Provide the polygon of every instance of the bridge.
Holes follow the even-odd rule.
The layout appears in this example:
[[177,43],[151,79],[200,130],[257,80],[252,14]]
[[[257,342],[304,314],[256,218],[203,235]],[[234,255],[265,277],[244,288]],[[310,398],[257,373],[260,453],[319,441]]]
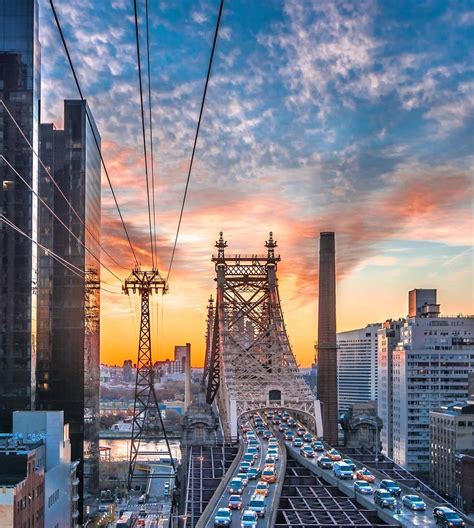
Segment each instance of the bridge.
[[[320,404],[301,376],[287,336],[278,289],[277,267],[281,257],[274,252],[277,245],[271,232],[266,244],[266,255],[226,255],[227,244],[221,232],[216,244],[217,254],[212,257],[216,273],[216,300],[208,305],[206,352],[203,385],[207,402],[219,415],[219,444],[213,447],[200,448],[195,446],[187,448],[187,486],[184,507],[173,525],[206,528],[218,525],[240,527],[245,510],[256,510],[255,497],[264,494],[265,514],[257,517],[255,525],[283,528],[415,526],[435,526],[433,508],[445,502],[404,470],[385,460],[374,467],[368,454],[362,450],[341,451],[341,456],[351,457],[354,469],[350,479],[344,480],[336,477],[332,467],[322,467],[318,460],[320,455],[329,453],[335,447],[323,441],[324,435]],[[426,511],[415,511],[403,506],[401,498],[396,498],[390,508],[375,499],[373,493],[387,477],[399,483],[403,495],[419,495],[426,504]],[[368,467],[373,478],[372,493],[365,495],[359,492],[354,483],[356,473]],[[229,515],[229,520],[218,524],[219,515]],[[261,481],[269,478],[268,490],[262,489]],[[321,454],[313,447],[315,441],[321,442]],[[304,440],[297,442],[297,431]]]

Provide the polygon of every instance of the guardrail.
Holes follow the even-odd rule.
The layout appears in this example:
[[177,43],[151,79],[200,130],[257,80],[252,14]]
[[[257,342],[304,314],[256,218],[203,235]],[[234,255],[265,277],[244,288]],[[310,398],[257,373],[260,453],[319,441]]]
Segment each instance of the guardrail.
[[240,463],[243,455],[244,443],[241,439],[239,445],[239,449],[234,459],[207,505],[195,526],[195,528],[205,528],[214,510],[217,503],[220,499],[228,486],[230,480],[234,474],[235,470]]
[[[278,513],[279,505],[284,483],[286,470],[287,458],[287,452],[285,443],[283,441],[283,448],[279,450],[281,451],[280,470],[280,477],[276,486],[274,498],[274,505],[269,522],[269,526],[271,527],[275,525]],[[280,445],[282,443],[280,440]]]

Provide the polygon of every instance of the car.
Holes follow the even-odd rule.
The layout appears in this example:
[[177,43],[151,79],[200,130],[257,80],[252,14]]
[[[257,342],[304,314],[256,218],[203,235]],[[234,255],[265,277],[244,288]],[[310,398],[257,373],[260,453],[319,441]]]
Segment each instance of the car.
[[289,418],[289,414],[287,413],[283,413],[281,417],[282,419],[282,421],[287,422]]
[[232,517],[232,513],[230,509],[228,508],[219,508],[216,513],[215,517],[214,518],[214,526],[217,527],[223,527],[230,526],[231,524]]
[[433,509],[433,516],[435,520],[436,524],[439,524],[443,526],[455,527],[456,526],[466,526],[461,516],[456,512],[450,508],[442,506],[438,506]]
[[333,470],[334,476],[335,476],[341,479],[352,479],[353,477],[353,472],[351,467],[347,464],[346,464],[342,461],[338,461],[333,463]]
[[267,453],[267,457],[271,457],[278,461],[279,457],[279,450],[275,448],[276,449],[268,449]]
[[402,498],[402,504],[406,507],[414,511],[422,511],[426,510],[426,505],[423,499],[417,495],[404,495]]
[[380,486],[381,488],[386,490],[392,494],[392,495],[399,496],[401,493],[401,489],[400,487],[397,483],[392,480],[388,479],[385,479],[381,481]]
[[229,487],[229,493],[232,495],[241,495],[243,492],[243,488],[244,488],[242,480],[240,478],[234,477],[231,481]]
[[263,438],[266,440],[269,440],[270,439],[272,435],[270,431],[269,430],[265,430],[263,434]]
[[257,448],[255,447],[250,447],[247,449],[247,453],[251,454],[255,457],[253,458],[258,458],[258,454],[259,452]]
[[278,442],[270,442],[268,446],[268,450],[278,450],[279,445]]
[[320,441],[314,441],[312,444],[313,450],[317,452],[323,452],[324,450],[324,446],[322,442]]
[[277,479],[274,467],[273,467],[268,466],[263,469],[260,479],[260,481],[264,482],[268,482],[270,484],[275,483]]
[[352,471],[355,471],[356,469],[356,464],[350,459],[346,458],[342,460],[346,465],[350,466]]
[[382,507],[383,508],[387,507],[388,508],[394,508],[397,504],[397,499],[390,493],[384,489],[377,489],[374,493],[374,503]]
[[276,461],[274,457],[268,457],[265,459],[264,466],[267,467],[275,467],[276,463]]
[[254,480],[259,478],[261,474],[261,471],[255,468],[250,468],[247,474],[248,479],[250,480]]
[[376,479],[374,475],[366,468],[362,468],[356,472],[356,478],[359,480],[365,480],[365,481],[370,483],[374,483]]
[[241,518],[241,528],[256,528],[257,526],[258,521],[258,517],[256,512],[251,510],[245,510]]
[[290,441],[292,441],[295,437],[295,433],[293,431],[289,431],[289,430],[285,432],[284,436],[285,440]]
[[342,458],[341,454],[334,448],[330,450],[325,454],[333,461],[338,461],[342,460]]
[[323,469],[331,469],[333,464],[332,460],[328,457],[326,456],[322,456],[318,458],[317,463],[318,466]]
[[311,446],[305,445],[300,450],[300,454],[306,458],[314,458],[314,452]]
[[247,453],[243,455],[242,460],[243,462],[241,463],[248,463],[251,465],[253,465],[255,461],[255,458],[253,454],[251,453]]
[[301,448],[302,447],[304,443],[302,439],[297,437],[293,441],[293,446],[297,448]]
[[265,496],[266,497],[268,495],[269,491],[269,484],[266,482],[259,481],[256,486],[255,491],[256,494]]
[[239,472],[242,472],[247,473],[250,468],[252,464],[246,461],[242,461],[244,462],[241,462],[239,468]]
[[258,516],[263,518],[265,515],[266,509],[265,498],[261,495],[254,494],[251,498],[248,505],[248,509],[255,512]]
[[284,423],[280,425],[278,429],[279,431],[279,432],[283,433],[287,431],[288,429],[288,425]]
[[274,417],[272,421],[274,425],[280,425],[281,421],[282,420],[278,417]]
[[144,504],[146,500],[146,494],[142,494],[139,498],[138,500],[138,504]]
[[257,431],[257,435],[263,435],[264,431],[266,430],[265,427],[261,426],[262,427],[258,427],[256,431]]
[[242,499],[240,495],[231,495],[229,498],[228,504],[228,508],[232,510],[237,509],[235,510],[240,510],[242,506]]
[[145,507],[143,505],[139,510],[139,517],[143,518],[147,516],[147,512]]
[[306,433],[306,429],[302,427],[299,427],[297,430],[297,436],[301,437]]
[[147,524],[146,523],[145,519],[138,519],[136,524],[135,526],[139,527],[143,527]]
[[247,486],[248,482],[248,477],[246,473],[238,473],[237,476],[238,479],[239,477],[242,481],[243,486]]
[[248,447],[254,447],[259,451],[260,449],[260,445],[258,441],[256,440],[251,440],[249,441],[248,442]]
[[354,491],[363,494],[372,494],[373,492],[372,486],[367,482],[364,480],[356,480],[354,483]]
[[309,443],[313,442],[313,436],[312,434],[307,432],[303,436],[303,441],[307,443]]

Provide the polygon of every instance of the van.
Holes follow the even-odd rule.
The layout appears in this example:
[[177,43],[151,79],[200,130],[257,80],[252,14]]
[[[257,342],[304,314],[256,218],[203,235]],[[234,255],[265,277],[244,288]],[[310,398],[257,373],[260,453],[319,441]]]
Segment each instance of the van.
[[353,472],[351,467],[343,462],[339,461],[333,463],[333,472],[336,477],[343,479],[352,479],[353,477]]
[[139,498],[138,500],[138,504],[144,504],[146,500],[146,494],[142,494]]

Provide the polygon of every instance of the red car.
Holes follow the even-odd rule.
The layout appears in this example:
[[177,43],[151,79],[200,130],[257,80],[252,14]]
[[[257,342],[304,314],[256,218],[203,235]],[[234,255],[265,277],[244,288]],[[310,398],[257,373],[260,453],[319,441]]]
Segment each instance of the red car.
[[366,468],[362,468],[356,472],[356,479],[365,481],[369,483],[374,483],[376,479],[376,477]]
[[228,508],[232,510],[237,509],[235,510],[240,510],[242,506],[242,500],[240,496],[238,495],[231,495],[229,498],[228,504]]

